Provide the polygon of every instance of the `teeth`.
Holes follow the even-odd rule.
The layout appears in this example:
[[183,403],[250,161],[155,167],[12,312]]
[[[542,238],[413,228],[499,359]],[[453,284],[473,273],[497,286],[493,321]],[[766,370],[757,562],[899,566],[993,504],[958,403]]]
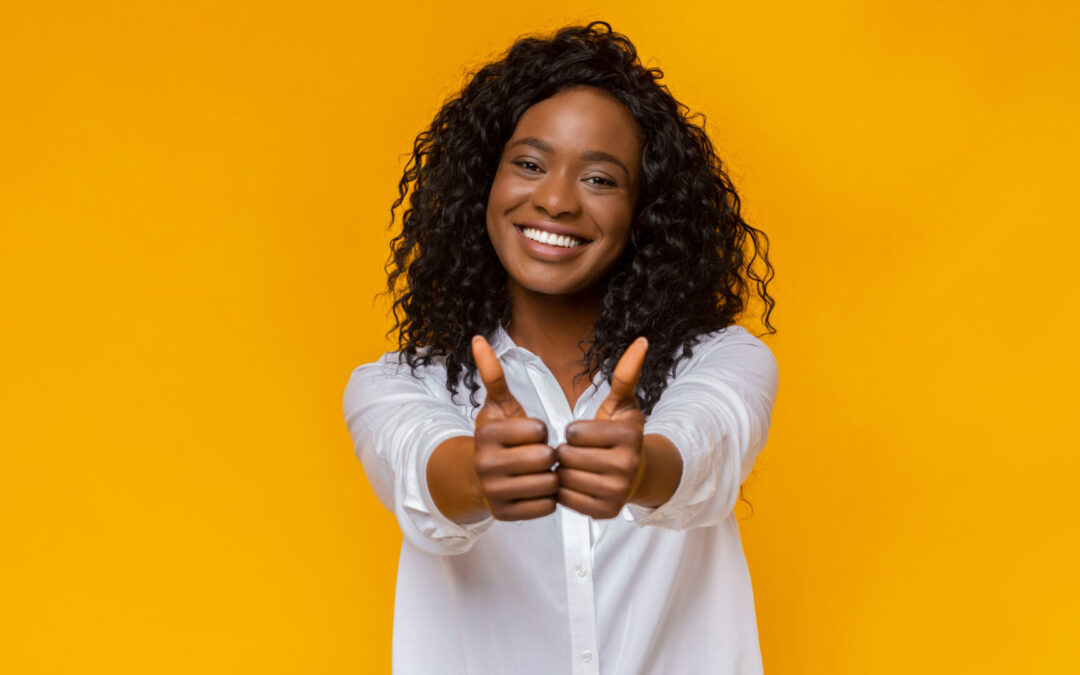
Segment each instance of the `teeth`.
[[523,228],[523,234],[528,238],[543,243],[561,247],[572,248],[581,245],[582,241],[576,238],[563,235],[557,235],[534,228],[527,228]]

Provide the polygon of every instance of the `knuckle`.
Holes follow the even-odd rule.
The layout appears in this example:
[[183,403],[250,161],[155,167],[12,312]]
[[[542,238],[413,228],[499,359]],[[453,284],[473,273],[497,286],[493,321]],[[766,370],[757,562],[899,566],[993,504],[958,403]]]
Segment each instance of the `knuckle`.
[[626,481],[620,480],[610,480],[602,483],[598,490],[602,496],[608,499],[618,499],[628,492],[628,485]]
[[477,452],[474,458],[474,467],[478,475],[484,476],[498,474],[501,468],[501,464],[499,456],[495,453],[489,450]]
[[535,445],[529,445],[527,446],[522,446],[517,449],[517,453],[520,460],[529,464],[533,464],[540,463],[547,454],[542,447]]
[[474,438],[478,444],[482,443],[487,444],[493,441],[496,428],[496,423],[489,423],[477,429],[474,434]]
[[474,462],[474,469],[478,477],[482,479],[493,474],[494,472],[494,468],[489,460],[482,456],[478,456]]
[[486,401],[477,414],[475,425],[477,431],[497,419],[497,414],[494,408],[489,402]]
[[628,475],[632,475],[636,472],[639,462],[638,457],[633,454],[628,453],[619,455],[615,460],[615,467],[622,473]]
[[543,517],[555,511],[556,501],[553,497],[535,499],[525,503],[516,504],[504,511],[504,520],[529,520]]
[[598,518],[603,519],[611,519],[616,517],[621,509],[619,506],[611,503],[606,503],[598,509],[599,513]]
[[554,449],[549,446],[543,445],[537,447],[533,453],[532,460],[541,465],[549,469],[554,463],[556,459],[556,455]]
[[541,477],[542,488],[553,493],[558,490],[561,484],[561,478],[559,474],[555,472],[551,472]]
[[547,497],[541,499],[536,502],[535,513],[534,517],[541,517],[554,513],[557,503],[554,497]]
[[586,514],[595,519],[606,519],[605,510],[604,506],[602,504],[596,503],[594,504],[590,504],[584,511]]
[[558,459],[558,456],[556,450],[550,446],[544,445],[544,455],[545,463],[549,466],[553,465]]
[[493,480],[481,481],[481,490],[490,503],[500,503],[504,502],[507,496],[505,486],[502,482]]

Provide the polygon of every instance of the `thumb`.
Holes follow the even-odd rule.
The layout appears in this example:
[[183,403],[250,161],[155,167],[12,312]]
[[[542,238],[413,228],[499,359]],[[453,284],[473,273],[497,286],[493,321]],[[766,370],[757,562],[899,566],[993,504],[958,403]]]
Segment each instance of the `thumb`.
[[510,392],[500,363],[491,346],[483,336],[477,335],[472,338],[471,346],[478,373],[486,389],[486,398],[484,406],[495,406],[501,413],[503,417],[527,417],[526,413]]
[[610,393],[598,409],[595,419],[602,420],[612,419],[619,413],[627,409],[638,409],[636,392],[640,374],[648,347],[648,340],[644,337],[638,337],[626,350],[622,355],[616,365],[613,373]]

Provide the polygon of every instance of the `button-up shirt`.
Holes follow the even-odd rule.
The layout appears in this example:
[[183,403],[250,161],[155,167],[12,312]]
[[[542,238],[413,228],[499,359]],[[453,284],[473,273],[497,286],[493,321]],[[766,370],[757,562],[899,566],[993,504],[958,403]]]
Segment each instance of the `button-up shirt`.
[[[344,394],[344,414],[356,451],[379,501],[394,514],[403,534],[396,589],[392,654],[395,674],[552,674],[592,675],[712,673],[760,673],[762,669],[750,579],[733,510],[741,485],[765,443],[777,389],[778,369],[769,347],[742,327],[734,326],[704,336],[688,359],[682,360],[647,420],[643,433],[664,435],[682,456],[683,472],[673,497],[656,509],[628,504],[617,518],[599,521],[559,505],[553,515],[514,523],[488,519],[461,525],[440,514],[426,484],[426,465],[436,446],[452,437],[473,435],[478,408],[471,407],[466,386],[453,398],[446,388],[446,366],[439,360],[412,373],[394,351],[353,371]],[[517,345],[501,327],[491,341],[511,391],[528,415],[546,422],[552,447],[565,442],[565,427],[573,420],[592,419],[610,388],[600,373],[572,409],[555,377],[538,356]]]

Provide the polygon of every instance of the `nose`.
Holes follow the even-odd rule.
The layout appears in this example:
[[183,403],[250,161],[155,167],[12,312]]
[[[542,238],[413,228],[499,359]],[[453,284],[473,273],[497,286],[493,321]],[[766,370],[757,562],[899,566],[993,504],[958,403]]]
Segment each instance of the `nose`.
[[565,215],[576,213],[580,206],[575,182],[572,178],[552,172],[546,175],[543,180],[538,182],[532,196],[532,204],[545,213],[548,217],[555,218]]

